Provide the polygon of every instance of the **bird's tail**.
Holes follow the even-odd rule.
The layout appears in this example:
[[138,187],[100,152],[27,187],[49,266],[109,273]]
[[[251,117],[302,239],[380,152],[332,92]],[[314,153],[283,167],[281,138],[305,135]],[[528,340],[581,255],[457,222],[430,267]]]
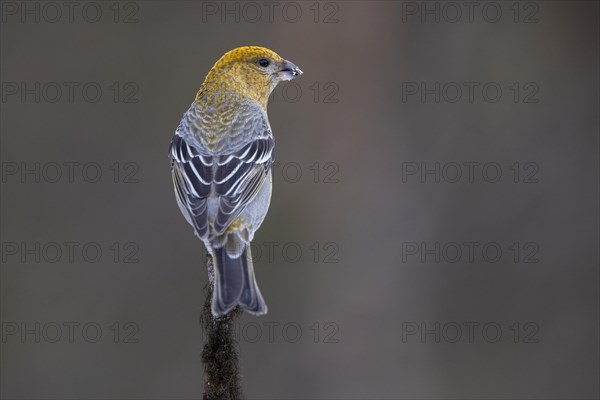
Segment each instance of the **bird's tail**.
[[266,314],[267,307],[258,287],[255,278],[249,245],[241,242],[230,236],[229,241],[238,243],[242,247],[232,251],[231,243],[227,243],[227,245],[213,250],[215,269],[215,284],[212,301],[212,311],[214,315],[219,316],[225,315],[237,305],[246,311],[252,314],[259,315]]

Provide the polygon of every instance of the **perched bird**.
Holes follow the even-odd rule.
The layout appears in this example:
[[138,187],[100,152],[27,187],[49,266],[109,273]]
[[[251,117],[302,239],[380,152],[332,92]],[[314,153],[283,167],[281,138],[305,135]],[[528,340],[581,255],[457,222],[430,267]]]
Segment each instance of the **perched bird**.
[[191,106],[184,115],[171,142],[170,153],[172,175],[177,203],[184,216],[212,256],[215,267],[215,277],[211,312],[216,316],[222,316],[238,305],[249,313],[259,315],[267,313],[267,307],[256,283],[250,251],[250,243],[265,217],[270,203],[272,185],[270,168],[274,158],[274,140],[267,114],[267,100],[278,82],[291,80],[303,73],[300,69],[271,50],[256,46],[246,46],[229,51],[218,60],[207,75]]

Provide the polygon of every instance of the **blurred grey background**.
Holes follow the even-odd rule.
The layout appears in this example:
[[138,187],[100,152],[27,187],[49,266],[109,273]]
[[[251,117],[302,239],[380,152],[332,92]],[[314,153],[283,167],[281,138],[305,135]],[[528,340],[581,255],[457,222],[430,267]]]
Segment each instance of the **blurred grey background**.
[[292,399],[599,398],[598,289],[599,284],[598,139],[599,3],[594,1],[476,2],[472,7],[462,3],[377,1],[297,2],[108,1],[63,3],[1,1],[1,78],[2,240],[1,295],[1,394],[3,398],[158,398],[185,399],[202,397],[202,333],[198,321],[207,279],[202,246],[180,214],[174,199],[167,154],[170,138],[210,67],[224,52],[242,45],[265,45],[303,68],[303,77],[276,89],[268,111],[277,142],[272,206],[254,245],[256,275],[270,311],[265,317],[244,316],[237,325],[244,390],[248,399]]

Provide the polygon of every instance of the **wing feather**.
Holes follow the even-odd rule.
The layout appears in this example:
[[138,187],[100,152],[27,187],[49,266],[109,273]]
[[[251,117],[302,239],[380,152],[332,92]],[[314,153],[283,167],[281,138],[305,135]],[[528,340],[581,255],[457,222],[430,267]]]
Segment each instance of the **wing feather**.
[[218,214],[214,226],[215,232],[222,233],[237,216],[243,211],[245,207],[256,195],[267,179],[269,169],[273,159],[274,140],[271,135],[252,141],[233,154],[229,162],[218,167],[215,176],[215,192],[220,197]]
[[[213,234],[218,235],[222,234],[236,217],[244,210],[246,206],[256,195],[266,180],[273,159],[274,141],[271,133],[268,130],[230,154],[207,155],[177,133],[171,143],[170,154],[173,179],[177,200],[188,221],[193,225],[198,235],[203,238]],[[208,199],[211,195],[218,198],[218,208],[214,216],[208,215]],[[212,217],[214,222],[212,227],[213,233],[209,228],[209,221]]]

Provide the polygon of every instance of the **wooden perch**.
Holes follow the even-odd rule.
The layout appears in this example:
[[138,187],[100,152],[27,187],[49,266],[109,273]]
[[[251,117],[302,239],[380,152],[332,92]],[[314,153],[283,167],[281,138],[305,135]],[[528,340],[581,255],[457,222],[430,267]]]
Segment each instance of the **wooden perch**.
[[237,307],[225,316],[216,318],[212,314],[211,308],[212,296],[214,285],[214,267],[212,258],[209,254],[207,258],[207,265],[209,276],[209,281],[206,288],[207,293],[200,320],[201,325],[207,336],[207,341],[203,347],[202,356],[205,371],[204,378],[204,400],[234,400],[241,399],[242,393],[240,382],[238,350],[234,334],[234,320],[241,314],[241,310]]

